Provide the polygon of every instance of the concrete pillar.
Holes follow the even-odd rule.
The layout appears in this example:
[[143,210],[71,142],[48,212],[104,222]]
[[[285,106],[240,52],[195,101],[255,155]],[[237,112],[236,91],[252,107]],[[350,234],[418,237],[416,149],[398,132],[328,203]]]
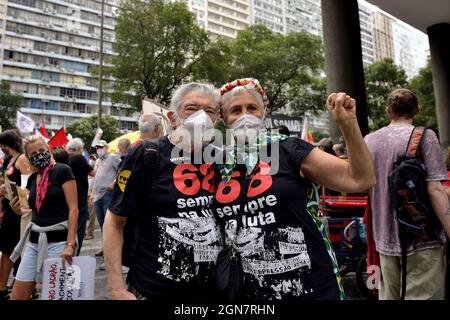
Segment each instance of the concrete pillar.
[[[325,48],[325,52],[327,83],[327,92],[345,92],[355,98],[357,105],[357,115],[360,128],[363,135],[368,134],[368,129],[367,106],[365,88],[362,55],[360,32],[359,15],[357,0],[351,0],[339,1],[321,0],[322,9],[323,33]],[[335,143],[340,134],[338,128],[330,120],[330,135]]]
[[427,28],[430,46],[432,68],[434,91],[436,103],[436,110],[440,142],[442,147],[446,149],[450,144],[450,24],[446,23],[440,23]]

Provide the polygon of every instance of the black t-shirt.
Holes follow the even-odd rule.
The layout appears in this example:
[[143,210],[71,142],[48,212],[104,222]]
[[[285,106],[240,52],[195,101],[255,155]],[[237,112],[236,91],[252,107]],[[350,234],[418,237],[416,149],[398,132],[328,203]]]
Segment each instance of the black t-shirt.
[[69,165],[71,168],[77,184],[78,203],[81,204],[87,203],[88,187],[89,189],[88,180],[88,175],[93,169],[89,164],[83,155],[71,155],[69,158]]
[[218,183],[213,210],[224,227],[226,244],[235,242],[240,255],[245,275],[245,290],[247,298],[261,300],[288,299],[339,299],[337,280],[333,272],[331,259],[327,251],[320,232],[307,211],[307,181],[300,176],[301,164],[314,146],[296,138],[289,138],[279,143],[279,168],[277,173],[268,174],[271,170],[269,163],[259,161],[250,177],[246,177],[246,169],[244,165],[236,165],[229,183],[222,182]]
[[141,143],[131,150],[121,165],[114,189],[109,210],[117,215],[136,218],[139,224],[139,237],[135,255],[129,273],[129,280],[139,293],[151,299],[166,298],[188,300],[203,300],[211,297],[212,289],[212,275],[218,253],[221,249],[222,240],[219,227],[210,208],[214,193],[214,176],[215,172],[210,164],[195,165],[188,163],[179,163],[179,156],[171,156],[174,146],[164,137],[156,141]]
[[68,165],[60,163],[56,163],[49,173],[49,182],[46,194],[40,208],[38,213],[36,209],[36,183],[37,173],[34,173],[28,178],[27,189],[30,190],[28,201],[29,201],[29,205],[32,210],[32,221],[41,227],[53,225],[64,221],[68,219],[69,211],[62,186],[66,182],[74,179],[71,169]]

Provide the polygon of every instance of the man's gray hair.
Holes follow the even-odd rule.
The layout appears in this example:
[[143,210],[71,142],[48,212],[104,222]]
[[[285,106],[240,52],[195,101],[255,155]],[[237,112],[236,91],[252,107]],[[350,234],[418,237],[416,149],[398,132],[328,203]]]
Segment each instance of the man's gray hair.
[[130,140],[126,138],[123,138],[118,141],[118,146],[120,146],[124,148],[126,149],[124,150],[127,150],[131,144]]
[[161,123],[161,119],[157,116],[153,114],[149,113],[145,114],[143,114],[140,116],[138,124],[139,124],[139,129],[140,133],[146,133],[153,132],[155,131],[157,126],[162,124]]
[[220,101],[220,96],[218,90],[213,85],[204,83],[192,82],[190,83],[184,84],[178,87],[176,91],[173,93],[170,105],[170,110],[176,112],[181,106],[184,98],[188,93],[195,92],[212,96],[216,107],[218,109]]
[[67,143],[67,151],[68,153],[72,153],[76,152],[80,150],[83,150],[84,146],[83,140],[80,138],[75,138],[73,139]]

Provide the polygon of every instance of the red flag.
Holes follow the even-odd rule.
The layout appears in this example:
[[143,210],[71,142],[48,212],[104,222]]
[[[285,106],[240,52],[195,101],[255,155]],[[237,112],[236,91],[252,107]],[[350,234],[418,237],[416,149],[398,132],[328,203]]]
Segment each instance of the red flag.
[[49,139],[48,133],[46,131],[45,127],[40,127],[38,130],[42,136],[48,139]]
[[62,146],[66,145],[68,141],[66,133],[64,129],[64,127],[61,128],[61,129],[57,131],[53,137],[48,141],[48,145],[52,148],[59,147],[57,146]]
[[49,139],[49,136],[47,132],[46,131],[45,127],[44,114],[42,113],[41,127],[37,130],[41,133],[41,135],[44,137],[48,139]]

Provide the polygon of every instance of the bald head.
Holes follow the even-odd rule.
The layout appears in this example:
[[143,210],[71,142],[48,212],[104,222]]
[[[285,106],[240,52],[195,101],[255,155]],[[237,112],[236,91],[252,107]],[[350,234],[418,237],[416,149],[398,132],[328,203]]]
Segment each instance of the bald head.
[[143,140],[150,140],[161,137],[163,134],[161,119],[157,116],[151,113],[145,113],[147,114],[142,114],[139,119],[139,124],[140,138]]

